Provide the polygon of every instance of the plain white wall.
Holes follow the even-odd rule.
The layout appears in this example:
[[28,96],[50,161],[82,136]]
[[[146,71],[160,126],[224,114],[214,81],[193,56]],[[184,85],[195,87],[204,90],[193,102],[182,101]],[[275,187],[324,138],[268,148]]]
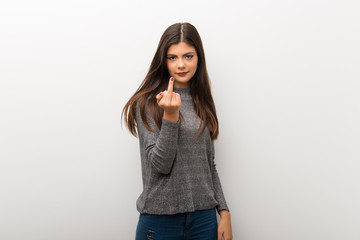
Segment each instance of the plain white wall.
[[4,1],[0,3],[0,225],[0,240],[100,240],[133,239],[138,217],[135,202],[142,189],[138,140],[119,124],[122,108],[144,78],[162,33],[171,23],[187,21],[195,25],[202,36],[220,124],[220,136],[215,146],[217,166],[232,217],[234,240],[360,240],[360,175],[360,95],[360,27],[359,2],[355,1],[306,0],[302,1],[204,1],[87,1],[83,0],[49,1]]

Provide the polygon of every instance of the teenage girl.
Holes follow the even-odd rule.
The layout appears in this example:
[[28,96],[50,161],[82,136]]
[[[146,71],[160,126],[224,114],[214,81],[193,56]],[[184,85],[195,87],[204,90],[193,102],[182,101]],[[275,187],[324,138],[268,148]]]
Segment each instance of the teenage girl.
[[[147,74],[140,86],[124,107],[122,115],[128,128],[133,135],[139,137],[142,172],[143,190],[137,201],[137,209],[140,213],[136,233],[136,240],[145,240],[149,239],[160,240],[211,240],[232,239],[231,219],[229,210],[224,196],[214,160],[215,155],[213,142],[218,136],[219,132],[218,121],[210,87],[202,41],[195,27],[188,23],[176,23],[167,28],[161,38]],[[221,217],[217,223],[216,210]]]

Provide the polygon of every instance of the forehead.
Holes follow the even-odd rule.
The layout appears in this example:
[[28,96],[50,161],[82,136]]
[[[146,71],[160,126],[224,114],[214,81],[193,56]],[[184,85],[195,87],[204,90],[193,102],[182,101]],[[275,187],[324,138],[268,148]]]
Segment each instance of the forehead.
[[181,43],[173,44],[168,48],[167,54],[182,54],[190,52],[196,52],[195,48],[191,45],[187,43],[183,42],[179,42]]

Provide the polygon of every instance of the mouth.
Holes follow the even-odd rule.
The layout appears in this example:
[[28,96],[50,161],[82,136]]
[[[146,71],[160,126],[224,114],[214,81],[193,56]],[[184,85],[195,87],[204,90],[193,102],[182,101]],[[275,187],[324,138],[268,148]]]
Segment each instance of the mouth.
[[186,75],[188,72],[179,72],[177,73],[176,74],[182,77]]

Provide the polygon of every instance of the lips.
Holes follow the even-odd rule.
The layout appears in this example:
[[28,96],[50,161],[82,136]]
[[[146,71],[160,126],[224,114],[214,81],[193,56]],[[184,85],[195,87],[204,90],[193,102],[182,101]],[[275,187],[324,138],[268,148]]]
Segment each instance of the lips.
[[175,74],[177,74],[177,75],[181,76],[185,76],[188,72],[180,72]]

